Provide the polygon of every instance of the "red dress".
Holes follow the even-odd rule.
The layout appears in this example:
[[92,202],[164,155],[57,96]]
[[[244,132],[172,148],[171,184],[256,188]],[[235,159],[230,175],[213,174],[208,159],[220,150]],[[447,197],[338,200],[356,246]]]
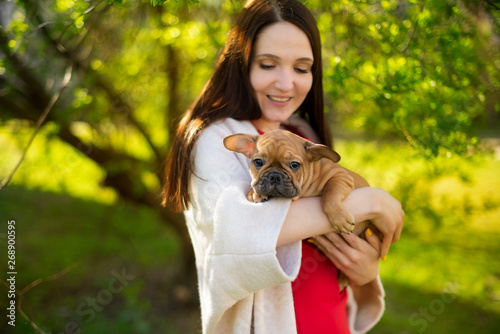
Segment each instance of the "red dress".
[[346,307],[347,297],[346,288],[340,293],[337,278],[338,270],[332,262],[316,247],[311,243],[304,241],[302,243],[302,257],[300,270],[297,278],[292,283],[292,288],[298,334],[339,334],[350,333],[347,321]]
[[[304,240],[302,243],[302,253],[301,266],[296,280],[292,282],[292,291],[293,295],[297,329],[298,334],[346,334],[350,333],[347,320],[346,306],[347,300],[347,292],[345,288],[341,293],[339,290],[337,277],[338,275],[338,270],[334,264],[313,244]],[[295,127],[287,125],[286,130],[290,131],[307,139]],[[258,129],[259,134],[264,133]]]

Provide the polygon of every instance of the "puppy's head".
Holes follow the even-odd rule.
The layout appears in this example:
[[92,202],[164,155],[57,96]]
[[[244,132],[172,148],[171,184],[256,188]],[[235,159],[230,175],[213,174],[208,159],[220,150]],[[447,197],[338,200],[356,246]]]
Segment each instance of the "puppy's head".
[[254,136],[246,134],[235,134],[224,138],[224,145],[228,150],[243,154],[250,159],[250,170],[252,178],[252,187],[260,196],[274,196],[292,198],[297,198],[305,182],[310,182],[310,169],[312,164],[324,157],[338,163],[340,156],[325,145],[315,144],[285,130],[274,130],[259,136]]

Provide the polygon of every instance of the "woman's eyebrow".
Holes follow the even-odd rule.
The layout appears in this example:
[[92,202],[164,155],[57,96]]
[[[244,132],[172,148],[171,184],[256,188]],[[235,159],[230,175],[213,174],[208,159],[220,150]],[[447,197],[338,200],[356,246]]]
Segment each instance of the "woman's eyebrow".
[[[262,53],[264,54],[259,54],[254,57],[257,58],[265,58],[278,59],[276,60],[282,59],[278,56],[273,54]],[[314,63],[314,60],[309,57],[301,57],[296,60],[296,61],[303,62],[309,62]]]
[[304,62],[309,62],[314,63],[314,60],[308,57],[302,57],[296,60],[299,61]]
[[276,55],[264,53],[265,54],[260,54],[255,56],[255,58],[265,58],[280,59],[280,57]]

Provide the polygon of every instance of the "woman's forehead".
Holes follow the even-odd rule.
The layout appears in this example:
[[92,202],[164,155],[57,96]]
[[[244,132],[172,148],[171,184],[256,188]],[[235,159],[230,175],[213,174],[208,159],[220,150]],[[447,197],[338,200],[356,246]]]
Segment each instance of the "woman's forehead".
[[279,57],[292,56],[298,59],[314,61],[313,56],[313,52],[307,35],[299,28],[293,24],[285,21],[281,21],[270,25],[264,28],[257,36],[254,47],[254,53],[255,57]]

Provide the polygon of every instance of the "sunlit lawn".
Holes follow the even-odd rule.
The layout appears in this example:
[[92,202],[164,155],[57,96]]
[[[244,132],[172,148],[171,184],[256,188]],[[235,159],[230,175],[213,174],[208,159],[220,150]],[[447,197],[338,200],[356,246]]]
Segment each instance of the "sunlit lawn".
[[[23,308],[27,316],[48,333],[69,333],[72,327],[81,328],[83,333],[194,333],[200,327],[196,308],[174,310],[171,290],[179,285],[170,279],[175,271],[178,240],[151,209],[118,201],[111,190],[98,188],[102,174],[97,167],[59,144],[52,146],[41,138],[35,145],[9,187],[0,192],[0,211],[2,220],[15,219],[17,228],[17,287],[19,291],[37,279],[48,278],[24,293]],[[428,164],[405,145],[390,143],[377,145],[373,142],[339,141],[336,148],[343,157],[342,163],[364,175],[373,186],[385,188],[406,203],[405,229],[400,241],[393,245],[386,261],[381,264],[381,274],[387,294],[387,312],[373,333],[496,333],[500,327],[500,194],[500,159],[491,156],[467,162],[457,158],[439,160],[435,165]],[[8,172],[20,151],[13,148],[10,136],[0,135],[0,145],[9,148],[0,160],[0,178]],[[33,333],[32,326],[18,313],[15,331],[0,324],[0,332],[19,333]],[[123,270],[131,278],[123,283],[123,289],[110,289],[110,282]],[[6,242],[5,229],[0,232],[2,246]],[[1,305],[5,305],[6,293],[0,293]],[[5,273],[5,261],[1,261],[0,270]],[[445,171],[452,176],[438,176]]]
[[[386,261],[381,263],[381,274],[387,294],[387,311],[381,322],[373,332],[382,333],[497,333],[500,328],[500,211],[500,159],[491,155],[478,159],[463,159],[455,158],[438,161],[436,166],[426,163],[418,157],[411,157],[410,150],[394,144],[381,144],[357,142],[340,142],[337,147],[346,165],[359,171],[369,179],[372,185],[394,191],[397,196],[405,187],[397,186],[407,180],[412,188],[419,187],[423,190],[412,190],[411,196],[417,197],[417,201],[407,200],[412,207],[406,207],[405,231],[400,241],[393,245]],[[440,177],[433,176],[444,170],[453,175]]]

